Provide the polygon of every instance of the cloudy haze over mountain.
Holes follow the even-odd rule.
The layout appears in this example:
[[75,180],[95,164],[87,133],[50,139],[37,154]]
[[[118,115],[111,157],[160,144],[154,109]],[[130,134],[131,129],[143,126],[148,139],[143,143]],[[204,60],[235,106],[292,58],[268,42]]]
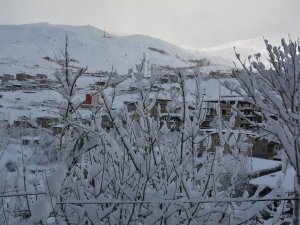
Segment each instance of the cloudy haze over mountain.
[[90,0],[86,1],[80,0],[53,0],[49,1],[43,0],[0,0],[0,24],[18,24],[44,22],[48,22],[56,24],[85,25],[92,25],[112,33],[130,34],[134,34],[138,33],[160,38],[180,46],[195,49],[214,46],[237,40],[254,38],[262,36],[275,35],[285,35],[288,33],[298,37],[298,25],[294,21],[299,21],[300,17],[298,10],[300,7],[300,1],[296,0],[254,0],[250,1],[238,0],[230,0],[222,1],[214,0],[210,1],[200,0],[153,0],[149,1],[143,0]]

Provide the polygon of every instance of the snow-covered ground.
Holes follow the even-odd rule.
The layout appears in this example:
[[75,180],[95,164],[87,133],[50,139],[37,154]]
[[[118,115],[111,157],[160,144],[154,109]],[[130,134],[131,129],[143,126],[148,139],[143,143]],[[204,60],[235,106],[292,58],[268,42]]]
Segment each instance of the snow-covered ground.
[[293,167],[289,167],[289,169],[288,167],[285,174],[283,171],[276,172],[268,175],[267,175],[256,178],[251,180],[250,183],[254,185],[261,185],[266,186],[272,189],[278,187],[279,189],[279,184],[281,184],[284,191],[287,192],[291,193],[294,192],[294,187],[295,171]]
[[[240,171],[241,173],[245,172],[248,175],[255,176],[260,174],[263,173],[271,171],[278,170],[281,168],[281,162],[272,160],[265,159],[253,157],[246,157],[242,163],[243,163],[244,167],[243,170],[245,171]],[[237,165],[242,162],[237,161],[237,159],[233,158],[233,156],[226,155],[224,159],[224,163],[226,168],[229,170],[236,168],[234,165],[236,164]]]
[[60,102],[61,97],[56,91],[50,90],[41,90],[37,92],[33,93],[25,93],[20,90],[18,91],[9,91],[0,93],[3,96],[1,100],[0,117],[3,120],[8,120],[11,125],[15,120],[22,116],[25,116],[29,118],[35,118],[40,116],[57,115],[58,111],[58,102]]
[[265,159],[253,157],[248,157],[247,164],[247,168],[249,172],[249,173],[254,175],[260,173],[271,171],[275,169],[279,169],[281,166],[281,162],[279,161],[277,161]]

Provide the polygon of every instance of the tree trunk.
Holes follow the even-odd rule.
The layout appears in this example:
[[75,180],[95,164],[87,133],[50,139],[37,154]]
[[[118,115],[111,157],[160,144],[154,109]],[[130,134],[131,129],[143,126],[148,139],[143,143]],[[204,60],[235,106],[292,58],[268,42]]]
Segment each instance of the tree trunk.
[[295,177],[295,185],[294,183],[295,189],[295,202],[294,207],[293,224],[296,225],[300,225],[300,200],[299,202],[300,196],[300,176],[296,176],[298,177]]

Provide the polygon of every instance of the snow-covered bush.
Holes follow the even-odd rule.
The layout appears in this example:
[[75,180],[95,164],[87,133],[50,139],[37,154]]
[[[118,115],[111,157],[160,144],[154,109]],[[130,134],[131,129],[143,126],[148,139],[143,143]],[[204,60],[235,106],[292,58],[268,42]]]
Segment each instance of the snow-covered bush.
[[[224,83],[227,87],[244,97],[245,100],[255,105],[259,108],[264,119],[261,124],[256,124],[251,121],[248,122],[260,127],[262,131],[266,131],[266,135],[274,137],[282,146],[284,152],[283,156],[289,159],[283,161],[283,172],[285,173],[287,166],[287,160],[291,163],[296,172],[295,183],[295,198],[299,199],[300,191],[300,125],[300,109],[299,105],[300,93],[300,47],[299,42],[294,42],[290,40],[286,42],[283,38],[280,47],[272,46],[266,39],[265,42],[269,57],[269,64],[267,65],[261,62],[261,54],[259,53],[254,55],[254,59],[249,56],[248,61],[240,59],[240,54],[236,55],[244,69],[237,75],[240,85],[238,85],[228,82]],[[294,201],[294,224],[300,224],[300,205],[299,200]],[[281,184],[279,180],[278,185],[279,188],[278,193],[280,193]]]

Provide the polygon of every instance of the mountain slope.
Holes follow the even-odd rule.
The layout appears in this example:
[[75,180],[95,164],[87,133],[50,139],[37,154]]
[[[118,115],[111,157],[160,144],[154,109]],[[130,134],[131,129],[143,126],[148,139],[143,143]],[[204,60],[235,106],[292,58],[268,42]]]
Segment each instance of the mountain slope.
[[228,60],[229,61],[236,61],[236,55],[235,57],[234,46],[235,48],[237,53],[241,54],[241,59],[246,59],[249,55],[253,55],[257,53],[261,53],[262,54],[262,58],[261,58],[263,62],[267,63],[267,53],[266,46],[264,40],[264,38],[268,40],[271,45],[276,46],[280,46],[281,44],[281,39],[284,38],[288,41],[288,37],[286,35],[281,37],[280,36],[268,35],[264,36],[266,37],[259,37],[253,38],[251,39],[239,40],[223,44],[218,46],[207,48],[200,49],[201,52],[209,57],[209,56],[213,56],[216,55]]
[[146,36],[140,35],[120,36],[104,35],[103,31],[90,26],[76,26],[52,25],[45,23],[21,25],[4,25],[0,26],[0,73],[11,73],[24,72],[33,73],[44,72],[48,73],[51,68],[51,64],[42,58],[48,56],[61,58],[65,40],[65,36],[68,34],[70,55],[81,63],[81,65],[88,66],[90,70],[110,71],[113,65],[119,73],[126,73],[129,68],[134,68],[136,63],[139,63],[145,52],[146,58],[152,63],[161,65],[180,66],[186,66],[190,65],[189,60],[201,57],[201,55],[183,49],[164,41]]

